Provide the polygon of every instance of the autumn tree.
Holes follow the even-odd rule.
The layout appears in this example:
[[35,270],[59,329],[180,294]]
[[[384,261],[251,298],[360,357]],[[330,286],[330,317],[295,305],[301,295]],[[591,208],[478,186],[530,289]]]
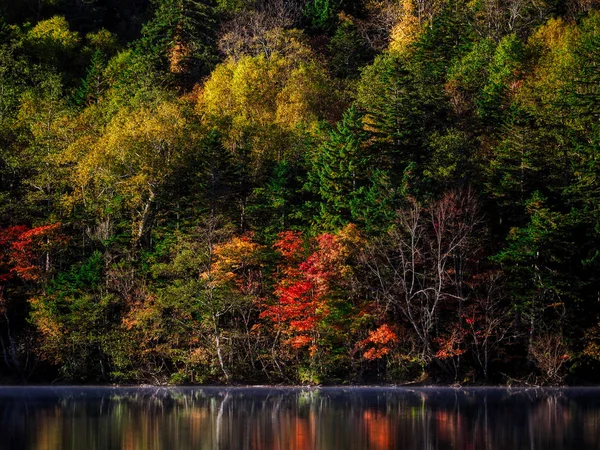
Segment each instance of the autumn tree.
[[[341,339],[345,339],[344,328],[349,327],[350,323],[343,324],[353,307],[343,295],[348,295],[349,281],[351,269],[346,263],[362,244],[362,239],[353,225],[348,225],[336,235],[322,234],[316,237],[313,244],[315,249],[307,249],[300,233],[288,231],[281,233],[274,246],[281,256],[282,260],[278,268],[279,278],[274,293],[277,301],[266,305],[261,314],[261,318],[270,321],[275,327],[275,345],[279,344],[308,352],[307,366],[300,376],[301,380],[305,382],[318,379],[325,373],[327,365],[332,370],[349,356],[346,349],[338,347]],[[274,364],[281,370],[279,362],[274,358]]]
[[440,358],[439,352],[444,344],[438,330],[442,328],[452,333],[454,328],[459,326],[467,295],[465,280],[469,255],[476,249],[474,237],[480,219],[472,192],[467,191],[448,194],[444,197],[425,206],[412,200],[409,209],[399,211],[395,225],[388,233],[370,244],[365,251],[363,259],[370,285],[375,287],[374,299],[385,315],[391,314],[412,328],[420,359],[426,364]]
[[[0,343],[5,367],[10,371],[18,373],[20,377],[25,378],[29,377],[31,350],[25,322],[27,307],[27,301],[31,302],[24,293],[27,287],[36,289],[31,293],[40,294],[40,288],[47,284],[58,266],[53,259],[66,247],[67,238],[61,231],[61,223],[55,223],[32,228],[21,225],[2,229],[0,236],[0,314],[2,318],[0,322]],[[17,340],[17,335],[21,341]]]
[[147,375],[161,378],[171,375],[173,381],[179,382],[216,380],[233,381],[246,372],[255,373],[260,372],[256,335],[252,329],[258,315],[258,306],[262,288],[261,247],[248,236],[234,236],[230,227],[224,226],[221,219],[216,217],[184,234],[180,233],[152,257],[151,276],[153,281],[145,294],[135,299],[123,321],[123,326],[143,350],[141,362],[135,349],[126,357],[133,369],[140,366]]
[[189,115],[181,103],[166,100],[133,111],[125,109],[116,114],[101,133],[85,134],[71,145],[65,157],[76,166],[71,179],[74,189],[64,200],[66,206],[82,205],[89,210],[95,211],[94,219],[106,222],[105,228],[115,221],[128,221],[134,246],[143,245],[148,238],[156,208],[165,185],[178,166],[183,161],[193,142],[193,128],[189,126]]
[[336,100],[329,93],[329,80],[323,67],[313,56],[312,52],[302,41],[302,34],[295,32],[269,34],[265,52],[255,56],[244,56],[237,60],[230,58],[217,67],[205,84],[198,101],[197,110],[207,125],[217,130],[222,138],[222,145],[235,161],[239,162],[242,172],[237,179],[245,185],[239,186],[239,221],[241,229],[246,226],[246,209],[253,189],[267,180],[270,166],[287,161],[295,161],[301,159],[311,136],[316,133],[318,121],[327,115],[332,106],[327,99]]

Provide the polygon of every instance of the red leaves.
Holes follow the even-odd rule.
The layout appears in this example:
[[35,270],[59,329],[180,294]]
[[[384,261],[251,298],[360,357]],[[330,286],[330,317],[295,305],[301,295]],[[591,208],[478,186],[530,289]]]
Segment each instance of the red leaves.
[[18,225],[0,230],[0,282],[4,282],[14,277],[15,273],[12,269],[13,262],[12,261],[13,245],[19,238],[23,234],[29,229],[23,225]]
[[[24,225],[20,225],[6,228],[0,231],[0,281],[7,281],[15,276],[27,281],[38,281],[44,271],[50,270],[50,252],[58,247],[66,245],[66,237],[57,231],[61,228],[60,222],[30,229]],[[42,261],[44,255],[46,261]]]
[[315,238],[316,250],[306,257],[303,241],[300,233],[288,231],[278,234],[279,239],[274,245],[283,258],[283,262],[277,267],[281,276],[274,293],[278,299],[278,303],[268,306],[261,314],[261,318],[267,318],[283,329],[286,334],[290,335],[288,342],[293,348],[303,348],[314,342],[318,331],[318,327],[322,320],[328,316],[327,298],[330,293],[330,286],[338,271],[336,267],[342,247],[335,235],[323,234]]
[[351,271],[348,264],[349,260],[364,243],[363,239],[355,226],[349,225],[334,234],[324,233],[312,239],[304,239],[300,232],[288,231],[280,233],[274,247],[281,256],[276,272],[278,276],[274,291],[276,301],[264,307],[259,317],[273,323],[277,331],[286,337],[285,343],[296,349],[306,348],[312,357],[321,345],[333,336],[343,334],[332,313],[337,307],[340,299],[346,299],[343,293],[348,285],[348,276]]

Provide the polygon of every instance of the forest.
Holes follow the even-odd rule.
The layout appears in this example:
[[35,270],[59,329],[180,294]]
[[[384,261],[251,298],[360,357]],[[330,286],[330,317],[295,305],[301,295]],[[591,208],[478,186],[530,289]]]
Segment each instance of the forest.
[[0,383],[303,384],[414,383],[559,385],[600,383],[600,0],[0,0]]

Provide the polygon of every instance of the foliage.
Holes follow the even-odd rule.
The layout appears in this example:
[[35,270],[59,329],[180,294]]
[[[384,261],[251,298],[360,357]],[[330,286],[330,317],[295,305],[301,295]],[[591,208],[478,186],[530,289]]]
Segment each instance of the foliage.
[[16,381],[195,383],[508,382],[551,384],[597,380],[600,274],[600,139],[599,10],[594,1],[472,0],[96,0],[3,1],[0,28],[0,379]]

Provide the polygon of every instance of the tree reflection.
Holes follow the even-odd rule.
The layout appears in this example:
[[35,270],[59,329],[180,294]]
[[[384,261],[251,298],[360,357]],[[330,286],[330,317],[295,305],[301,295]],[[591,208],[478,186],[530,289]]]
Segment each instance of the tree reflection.
[[344,389],[340,388],[305,389],[241,388],[166,389],[162,388],[118,389],[67,388],[11,389],[0,389],[0,449],[110,449],[139,450],[164,449],[249,449],[272,450],[349,449],[436,449],[600,449],[600,390],[429,389],[367,388]]

